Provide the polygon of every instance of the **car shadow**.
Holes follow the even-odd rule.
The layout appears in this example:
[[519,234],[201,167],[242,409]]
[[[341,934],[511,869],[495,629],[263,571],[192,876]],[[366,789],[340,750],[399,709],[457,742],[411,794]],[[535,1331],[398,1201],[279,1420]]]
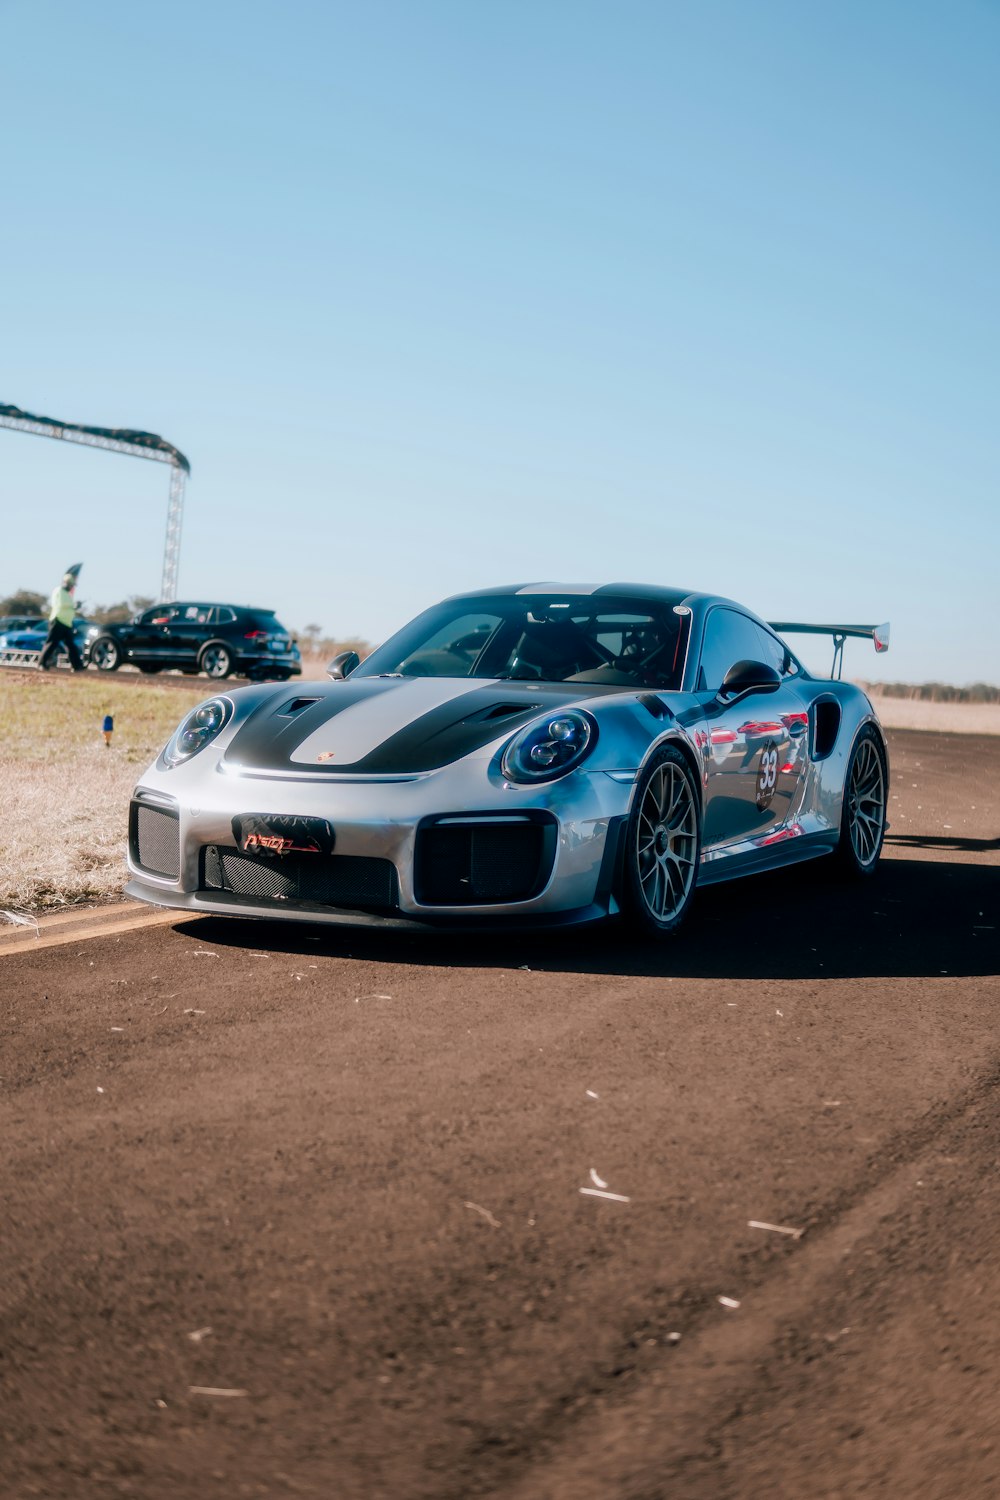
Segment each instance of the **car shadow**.
[[345,927],[214,917],[179,920],[177,930],[219,946],[313,956],[318,953],[393,964],[465,968],[519,969],[618,976],[765,979],[887,978],[992,975],[1000,972],[1000,867],[944,861],[887,858],[871,882],[841,883],[821,862],[709,888],[699,894],[688,923],[677,937],[663,941],[637,939],[619,922],[547,932],[423,933],[372,927]]
[[1000,850],[1000,837],[989,839],[980,839],[960,837],[942,837],[922,835],[893,835],[886,835],[885,843],[887,847],[916,848],[962,853],[987,853]]

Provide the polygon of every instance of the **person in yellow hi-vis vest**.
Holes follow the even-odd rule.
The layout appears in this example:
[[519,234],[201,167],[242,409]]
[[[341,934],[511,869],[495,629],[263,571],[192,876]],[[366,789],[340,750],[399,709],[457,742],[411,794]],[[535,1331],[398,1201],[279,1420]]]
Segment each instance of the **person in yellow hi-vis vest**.
[[66,649],[72,669],[76,672],[86,670],[72,630],[76,607],[74,596],[80,565],[76,564],[65,573],[60,584],[52,593],[50,606],[48,635],[40,656],[38,665],[41,670],[48,670],[61,649]]

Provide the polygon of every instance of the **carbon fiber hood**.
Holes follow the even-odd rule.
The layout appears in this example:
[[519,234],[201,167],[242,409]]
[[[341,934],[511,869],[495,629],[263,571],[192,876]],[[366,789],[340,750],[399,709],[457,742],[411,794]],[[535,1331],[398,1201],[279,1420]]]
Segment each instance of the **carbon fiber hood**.
[[443,767],[515,731],[543,712],[604,695],[593,685],[422,677],[372,678],[318,685],[312,693],[302,690],[312,684],[275,694],[251,714],[230,743],[222,759],[235,769],[392,775],[427,771]]

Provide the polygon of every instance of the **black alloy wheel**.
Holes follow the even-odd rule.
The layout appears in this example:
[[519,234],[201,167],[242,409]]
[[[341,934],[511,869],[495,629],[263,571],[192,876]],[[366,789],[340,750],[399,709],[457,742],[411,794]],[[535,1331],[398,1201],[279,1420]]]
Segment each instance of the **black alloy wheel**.
[[883,745],[876,730],[867,724],[859,733],[852,750],[845,781],[840,837],[835,854],[836,861],[842,872],[852,877],[868,877],[877,869],[887,825],[888,771]]
[[200,653],[199,662],[200,669],[210,678],[220,680],[229,676],[233,668],[233,655],[229,648],[220,642],[213,642],[206,645]]
[[89,653],[89,662],[99,670],[108,672],[117,670],[121,663],[121,650],[118,644],[112,637],[105,635],[96,638],[91,645]]
[[701,845],[701,818],[700,799],[694,775],[684,754],[678,749],[666,745],[654,753],[641,772],[626,832],[623,903],[627,918],[634,927],[649,936],[667,936],[677,931],[688,913],[694,896]]

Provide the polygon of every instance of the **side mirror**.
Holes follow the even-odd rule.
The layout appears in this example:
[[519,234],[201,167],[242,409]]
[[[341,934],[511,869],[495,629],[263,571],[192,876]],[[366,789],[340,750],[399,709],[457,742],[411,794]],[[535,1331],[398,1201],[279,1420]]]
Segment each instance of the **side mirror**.
[[730,698],[754,691],[772,692],[781,685],[781,677],[775,668],[762,662],[742,660],[734,664],[727,673],[719,693],[720,698]]
[[356,651],[347,651],[338,654],[328,665],[326,670],[329,677],[334,680],[342,680],[348,677],[357,667],[360,663],[360,657]]

